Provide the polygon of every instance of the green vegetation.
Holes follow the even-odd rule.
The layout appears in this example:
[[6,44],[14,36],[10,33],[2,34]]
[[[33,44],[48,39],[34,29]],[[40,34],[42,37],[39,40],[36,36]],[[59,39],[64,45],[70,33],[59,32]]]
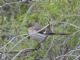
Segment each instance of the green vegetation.
[[[68,36],[49,36],[43,43],[44,48],[41,48],[35,51],[28,52],[24,53],[21,55],[15,58],[17,59],[14,60],[39,60],[37,59],[42,60],[58,60],[56,59],[63,60],[69,60],[78,59],[80,56],[80,50],[76,50],[78,49],[76,48],[80,46],[80,0],[43,0],[45,1],[41,0],[34,0],[28,3],[22,2],[17,1],[19,0],[14,0],[14,1],[12,0],[8,1],[10,0],[3,1],[5,0],[0,0],[0,48],[3,47],[5,48],[0,49],[0,52],[4,52],[9,51],[8,53],[11,51],[18,51],[18,52],[22,50],[22,49],[29,48],[34,48],[36,47],[38,43],[34,40],[26,38],[28,37],[23,35],[26,34],[27,34],[27,25],[32,22],[37,21],[35,20],[39,21],[40,25],[41,23],[43,27],[47,25],[49,23],[47,22],[54,23],[51,26],[52,31],[57,32],[63,32],[70,33],[70,35]],[[11,59],[18,53],[14,53],[10,55],[8,54],[8,55],[6,54],[7,58],[8,56],[7,60]],[[9,43],[13,38],[15,39],[13,41]],[[67,55],[65,56],[67,57],[63,58],[64,56],[61,55]],[[57,57],[62,56],[59,58]],[[75,51],[75,52],[73,51],[74,49]],[[6,3],[7,1],[7,5]],[[14,38],[15,37],[17,38]],[[7,44],[8,43],[10,44]],[[4,58],[5,60],[5,57]]]

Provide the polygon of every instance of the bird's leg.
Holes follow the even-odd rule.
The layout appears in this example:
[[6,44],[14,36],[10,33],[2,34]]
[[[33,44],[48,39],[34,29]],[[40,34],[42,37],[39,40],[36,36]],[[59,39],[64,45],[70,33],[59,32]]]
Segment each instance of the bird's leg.
[[38,43],[38,44],[35,48],[37,51],[40,47],[41,49],[40,43]]
[[39,48],[44,49],[43,43],[38,43],[38,44],[35,49],[38,50]]

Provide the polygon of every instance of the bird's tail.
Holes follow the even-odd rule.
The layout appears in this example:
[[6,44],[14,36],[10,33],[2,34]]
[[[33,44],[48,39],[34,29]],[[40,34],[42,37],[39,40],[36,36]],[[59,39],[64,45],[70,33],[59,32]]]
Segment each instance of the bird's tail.
[[47,33],[47,35],[71,35],[68,33]]

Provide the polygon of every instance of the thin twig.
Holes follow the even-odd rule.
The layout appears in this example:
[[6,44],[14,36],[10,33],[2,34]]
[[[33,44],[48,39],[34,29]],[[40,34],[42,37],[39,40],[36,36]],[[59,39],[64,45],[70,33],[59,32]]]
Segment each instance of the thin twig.
[[26,48],[21,50],[10,60],[15,60],[16,58],[17,57],[24,52],[28,52],[36,50],[32,48]]
[[67,56],[71,57],[69,56],[74,57],[78,56],[76,55],[59,55],[61,56],[57,56],[57,57],[53,59],[55,60],[62,57],[67,57]]

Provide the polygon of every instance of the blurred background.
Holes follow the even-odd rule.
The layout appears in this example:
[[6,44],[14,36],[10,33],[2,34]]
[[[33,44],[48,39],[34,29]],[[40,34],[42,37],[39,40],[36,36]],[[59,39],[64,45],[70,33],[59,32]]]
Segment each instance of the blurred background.
[[[80,0],[0,0],[0,60],[80,60]],[[20,52],[22,49],[29,48],[35,48],[35,47],[37,44],[38,43],[34,40],[30,39],[29,40],[27,36],[24,35],[27,35],[27,27],[29,23],[34,22],[34,21],[38,21],[43,27],[47,25],[49,21],[51,24],[51,30],[54,32],[63,32],[70,33],[70,35],[66,36],[54,35],[56,36],[49,36],[43,43],[44,47],[43,49],[41,48],[36,51],[32,51],[27,53],[28,52],[18,55],[20,56],[15,57],[19,51]]]

